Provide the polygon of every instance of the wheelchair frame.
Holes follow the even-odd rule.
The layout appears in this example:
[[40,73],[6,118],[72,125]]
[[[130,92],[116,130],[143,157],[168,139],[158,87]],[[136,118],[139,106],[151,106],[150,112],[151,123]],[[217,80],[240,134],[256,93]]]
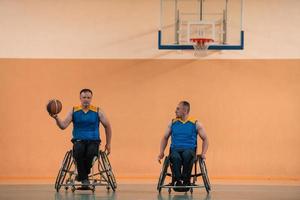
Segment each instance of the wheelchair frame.
[[[100,150],[97,157],[94,158],[91,170],[91,174],[88,177],[91,182],[89,186],[88,185],[88,190],[92,190],[94,192],[96,186],[106,186],[107,191],[111,189],[114,191],[116,190],[117,186],[116,180],[114,175],[108,158],[106,152]],[[81,190],[83,185],[80,183],[75,183],[75,178],[77,174],[78,176],[75,160],[73,157],[73,151],[71,150],[66,153],[62,162],[62,165],[58,173],[55,183],[55,188],[58,193],[60,188],[64,186],[67,191],[70,187],[73,193],[76,190]],[[96,162],[98,171],[94,173],[94,166]]]
[[[205,187],[207,194],[209,194],[211,187],[205,162],[201,157],[200,155],[197,155],[195,160],[193,161],[194,169],[194,174],[192,169],[191,179],[192,177],[191,185],[189,186],[174,186],[172,183],[173,183],[173,179],[172,164],[170,161],[170,155],[165,158],[160,175],[158,182],[157,187],[158,192],[161,193],[162,188],[168,188],[169,195],[171,193],[171,189],[175,190],[178,189],[186,189],[190,188],[190,192],[193,193],[193,189],[196,188],[201,188]],[[202,176],[203,181],[204,185],[200,185],[196,184],[197,178],[197,177]],[[171,177],[171,183],[168,184],[164,184],[165,179],[167,176]],[[197,164],[199,164],[200,172],[199,174],[197,171]],[[171,168],[171,172],[168,172],[169,167]]]

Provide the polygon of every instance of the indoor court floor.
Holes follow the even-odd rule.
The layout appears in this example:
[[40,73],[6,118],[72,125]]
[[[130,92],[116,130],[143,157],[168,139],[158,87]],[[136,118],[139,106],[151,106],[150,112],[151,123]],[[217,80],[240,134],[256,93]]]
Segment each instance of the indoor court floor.
[[167,190],[163,190],[160,195],[156,190],[156,186],[151,184],[120,184],[116,192],[107,192],[105,188],[101,187],[97,187],[95,193],[88,191],[76,191],[73,194],[71,191],[67,191],[62,190],[58,193],[54,190],[53,185],[0,185],[0,199],[3,200],[67,200],[105,200],[103,199],[113,200],[187,200],[195,199],[199,200],[268,200],[266,199],[275,200],[300,200],[300,186],[294,185],[224,185],[226,184],[213,185],[212,192],[208,195],[206,194],[205,189],[200,189],[194,190],[194,194],[173,192],[169,195]]
[[[0,114],[0,200],[300,200],[300,0],[0,0]],[[203,184],[212,189],[208,195],[205,188],[194,188],[193,193],[169,191],[165,188],[159,193],[156,188],[167,187],[172,180],[187,180],[190,164],[194,165],[191,178],[197,186]],[[90,190],[70,190],[88,183],[88,179],[96,187],[94,192]],[[107,190],[106,186],[115,187],[117,191]],[[71,186],[67,191],[65,185]]]

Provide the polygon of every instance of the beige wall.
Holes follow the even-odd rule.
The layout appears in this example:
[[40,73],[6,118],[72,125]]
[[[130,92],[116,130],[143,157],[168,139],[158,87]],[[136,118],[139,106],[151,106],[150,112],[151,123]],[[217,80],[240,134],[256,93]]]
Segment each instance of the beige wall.
[[[0,58],[181,58],[193,58],[193,53],[189,51],[160,51],[157,47],[157,33],[160,23],[160,5],[159,0],[91,0],[87,1],[81,0],[66,0],[62,1],[44,0],[0,0],[0,45]],[[241,58],[245,59],[260,58],[300,58],[300,50],[299,24],[300,18],[299,10],[300,0],[244,0],[245,4],[244,15],[245,51],[221,51],[213,52],[206,58]]]
[[200,120],[206,128],[210,142],[207,160],[210,176],[216,178],[241,178],[300,179],[300,136],[300,113],[300,60],[294,60],[155,60],[144,59],[132,60],[89,60],[1,59],[0,64],[0,89],[1,93],[0,108],[1,117],[0,136],[0,178],[15,177],[55,177],[64,153],[72,147],[70,142],[72,126],[64,131],[59,130],[45,110],[45,105],[50,98],[58,98],[63,102],[62,118],[70,110],[72,105],[79,103],[78,94],[81,88],[88,87],[94,91],[94,105],[100,105],[107,114],[113,126],[113,136],[111,160],[117,177],[157,177],[161,166],[155,161],[159,148],[159,142],[167,125],[174,116],[174,110],[179,100],[185,99],[191,102],[191,114]]

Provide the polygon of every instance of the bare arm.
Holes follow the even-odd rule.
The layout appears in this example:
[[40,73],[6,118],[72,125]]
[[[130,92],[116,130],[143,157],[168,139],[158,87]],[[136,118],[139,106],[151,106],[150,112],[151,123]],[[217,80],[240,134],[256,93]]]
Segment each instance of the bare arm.
[[198,134],[200,137],[202,141],[202,149],[201,156],[204,160],[206,157],[206,153],[208,149],[209,141],[208,143],[208,138],[205,130],[202,124],[198,122],[196,122],[196,126],[197,128]]
[[168,143],[168,140],[171,134],[171,123],[170,123],[167,128],[167,130],[166,130],[164,135],[161,140],[160,148],[160,152],[158,156],[158,161],[160,164],[160,160],[163,159],[164,155],[164,152],[166,147]]
[[99,110],[98,114],[99,114],[100,121],[104,127],[106,136],[106,142],[105,149],[106,149],[108,154],[110,153],[111,149],[111,143],[112,131],[110,123],[108,119],[102,110]]
[[63,130],[67,128],[72,121],[72,115],[73,111],[70,111],[67,115],[65,119],[65,120],[60,119],[58,116],[59,115],[51,115],[50,113],[50,116],[54,118],[58,127]]

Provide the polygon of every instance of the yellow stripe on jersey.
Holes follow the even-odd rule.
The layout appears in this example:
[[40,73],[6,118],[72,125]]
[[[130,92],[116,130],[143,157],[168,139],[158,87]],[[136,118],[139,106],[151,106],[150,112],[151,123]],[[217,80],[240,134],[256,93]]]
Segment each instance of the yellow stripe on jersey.
[[194,125],[197,121],[198,120],[191,118],[193,117],[189,117],[186,121],[180,120],[182,119],[178,118],[173,119],[173,123],[176,123],[174,122],[179,121],[183,123],[184,124],[188,122],[192,122]]
[[89,110],[91,110],[95,112],[99,111],[98,110],[98,108],[92,105],[90,105],[89,108]]
[[[90,105],[89,108],[89,110],[96,112],[98,111],[98,108],[92,105]],[[74,112],[76,112],[82,110],[82,106],[74,106]]]
[[74,112],[78,111],[82,109],[82,106],[74,106],[73,110]]

